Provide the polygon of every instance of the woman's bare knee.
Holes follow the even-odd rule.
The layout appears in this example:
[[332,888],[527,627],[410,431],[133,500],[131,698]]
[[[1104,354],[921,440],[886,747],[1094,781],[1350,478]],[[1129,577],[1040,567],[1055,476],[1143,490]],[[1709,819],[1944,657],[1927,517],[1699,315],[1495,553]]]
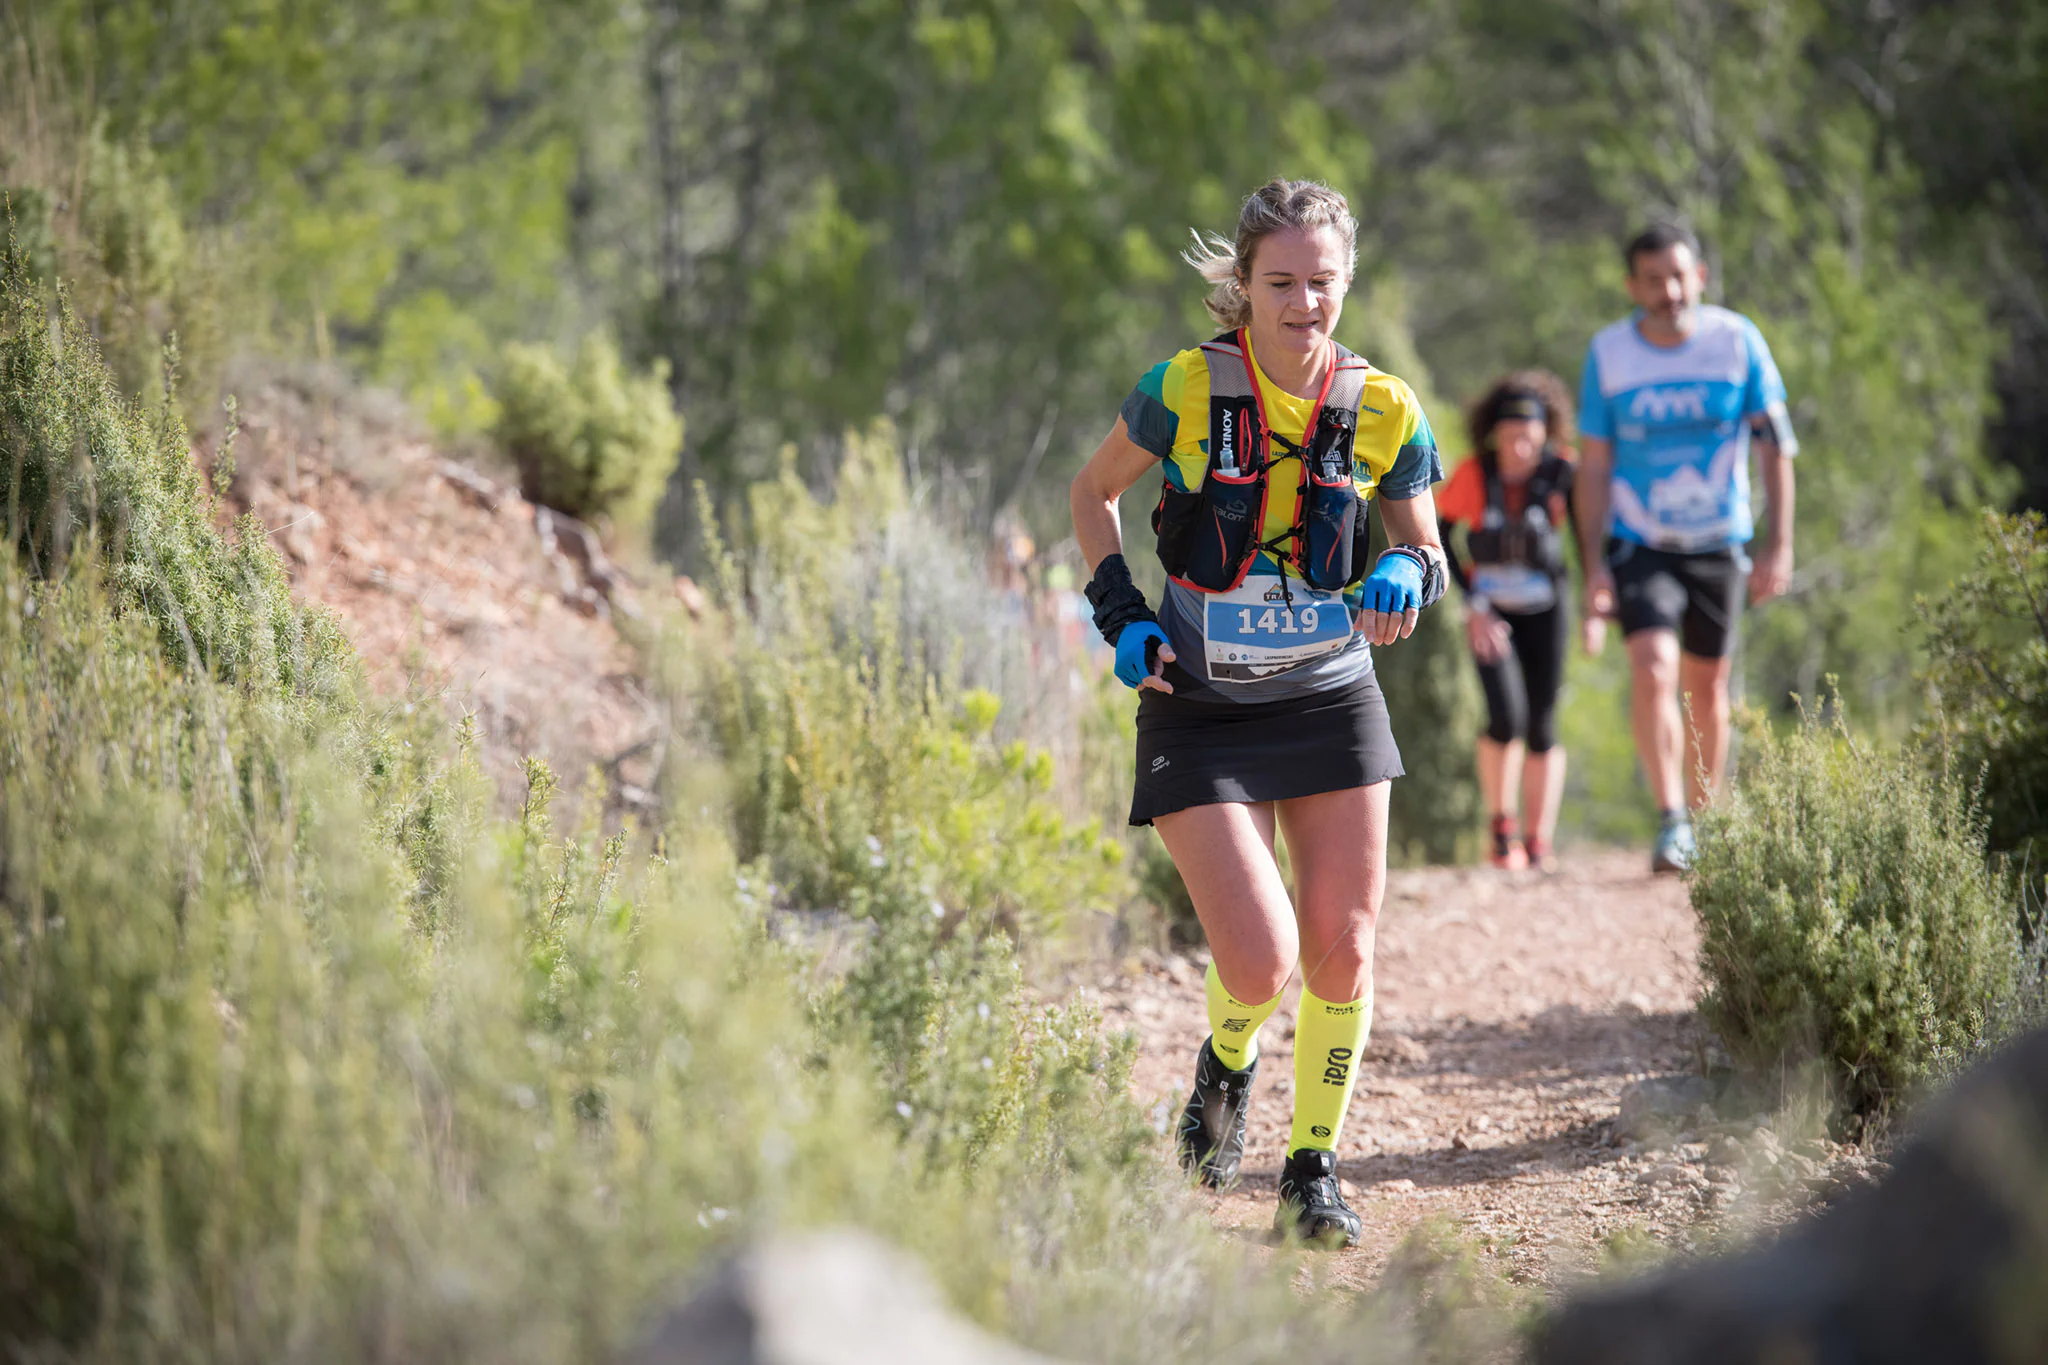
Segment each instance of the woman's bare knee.
[[1372,977],[1374,926],[1371,918],[1362,918],[1328,941],[1319,943],[1304,941],[1301,965],[1305,984],[1320,998],[1347,1002],[1361,997]]
[[1246,1003],[1261,1003],[1277,995],[1291,975],[1299,949],[1293,908],[1271,848],[1272,813],[1244,804],[1218,804],[1193,808],[1160,818],[1155,824],[1185,882],[1206,935],[1224,988]]
[[1248,1004],[1261,1004],[1272,999],[1285,989],[1296,965],[1294,952],[1275,943],[1271,952],[1246,951],[1238,944],[1237,950],[1228,954],[1212,951],[1218,976],[1224,988],[1233,997]]

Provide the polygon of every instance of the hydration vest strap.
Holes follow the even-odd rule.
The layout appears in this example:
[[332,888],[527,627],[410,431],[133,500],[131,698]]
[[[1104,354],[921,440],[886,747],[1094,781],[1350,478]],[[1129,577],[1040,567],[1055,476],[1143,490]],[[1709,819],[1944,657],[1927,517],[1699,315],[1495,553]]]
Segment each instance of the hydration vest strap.
[[[1372,367],[1360,358],[1339,348],[1337,361],[1326,384],[1324,404],[1319,405],[1318,418],[1323,406],[1351,414],[1354,419],[1362,401],[1366,381]],[[1312,416],[1309,431],[1313,433],[1316,422]]]
[[[1186,495],[1165,490],[1153,517],[1163,562],[1176,582],[1203,592],[1227,591],[1241,583],[1262,550],[1273,554],[1285,569],[1290,558],[1314,587],[1331,591],[1355,580],[1363,557],[1352,550],[1352,538],[1365,519],[1351,475],[1358,407],[1370,366],[1340,346],[1335,347],[1299,446],[1274,433],[1267,419],[1245,329],[1214,338],[1202,346],[1210,377],[1210,453],[1201,490]],[[1272,540],[1262,539],[1275,444],[1301,460],[1300,509],[1293,526]]]
[[1269,444],[1261,399],[1250,369],[1248,342],[1241,331],[1203,345],[1210,371],[1211,427],[1208,464],[1195,506],[1195,520],[1186,537],[1180,581],[1201,591],[1226,591],[1240,584],[1255,561],[1268,498]]
[[1267,462],[1267,430],[1261,400],[1250,368],[1248,344],[1242,331],[1207,342],[1202,348],[1209,369],[1211,422],[1208,474],[1228,479],[1248,477],[1262,472]]
[[1507,512],[1506,485],[1495,467],[1490,467],[1481,455],[1486,504],[1478,523],[1466,533],[1467,550],[1475,564],[1525,564],[1555,575],[1563,573],[1562,530],[1550,521],[1549,500],[1558,490],[1563,460],[1547,451],[1523,487],[1523,509],[1512,518]]

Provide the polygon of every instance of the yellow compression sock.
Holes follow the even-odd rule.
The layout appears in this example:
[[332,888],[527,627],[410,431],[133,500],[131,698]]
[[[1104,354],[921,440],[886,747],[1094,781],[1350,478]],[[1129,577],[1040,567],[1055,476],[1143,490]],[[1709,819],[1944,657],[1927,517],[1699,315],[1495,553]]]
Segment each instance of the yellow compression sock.
[[1205,977],[1208,1021],[1211,1028],[1211,1046],[1220,1062],[1233,1070],[1244,1070],[1257,1056],[1256,1034],[1277,1007],[1284,990],[1262,1004],[1247,1004],[1234,998],[1223,985],[1212,960]]
[[1335,1152],[1370,1029],[1373,1003],[1370,981],[1361,999],[1341,1004],[1322,1000],[1304,986],[1296,1026],[1294,1062],[1295,1097],[1288,1153],[1307,1147]]

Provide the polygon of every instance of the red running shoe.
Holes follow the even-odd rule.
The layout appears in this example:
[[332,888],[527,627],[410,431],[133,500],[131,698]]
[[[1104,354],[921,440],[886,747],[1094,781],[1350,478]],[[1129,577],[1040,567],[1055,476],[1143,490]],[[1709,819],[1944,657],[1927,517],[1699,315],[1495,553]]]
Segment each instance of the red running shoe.
[[1518,834],[1515,818],[1504,813],[1494,816],[1492,823],[1493,853],[1490,861],[1494,867],[1506,870],[1524,870],[1529,864],[1528,855]]

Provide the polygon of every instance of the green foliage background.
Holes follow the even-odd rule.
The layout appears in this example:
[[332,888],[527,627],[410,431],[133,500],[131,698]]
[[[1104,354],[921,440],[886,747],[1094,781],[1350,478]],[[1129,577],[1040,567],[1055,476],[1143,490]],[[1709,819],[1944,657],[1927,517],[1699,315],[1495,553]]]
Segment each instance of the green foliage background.
[[1920,605],[1928,626],[1928,709],[1916,737],[1933,763],[1971,783],[1988,822],[1988,844],[2026,872],[2034,888],[2048,887],[2048,720],[2048,530],[2038,512],[2010,518],[1986,514],[1979,563],[1938,598]]
[[[77,280],[77,305],[134,387],[150,379],[155,338],[180,327],[204,412],[225,361],[217,299],[246,299],[236,343],[342,359],[406,391],[445,432],[489,430],[506,341],[569,349],[595,329],[620,336],[635,367],[660,358],[690,435],[654,530],[664,551],[702,568],[688,488],[702,476],[723,505],[795,447],[800,477],[829,481],[851,432],[888,416],[908,478],[971,528],[1015,512],[1049,544],[1064,535],[1062,486],[1144,367],[1204,333],[1197,281],[1174,257],[1189,228],[1228,228],[1239,197],[1272,173],[1321,176],[1351,193],[1366,227],[1345,340],[1427,390],[1448,454],[1460,454],[1454,404],[1506,367],[1540,362],[1574,378],[1587,336],[1624,309],[1614,244],[1649,214],[1686,217],[1705,235],[1717,299],[1757,317],[1784,367],[1801,436],[1798,572],[1791,597],[1752,621],[1741,668],[1750,696],[1778,714],[1833,672],[1857,713],[1893,732],[1911,718],[1910,602],[1964,567],[1971,505],[2043,486],[2035,376],[2048,361],[2037,202],[2048,146],[2036,72],[2048,40],[2039,6],[1894,5],[1875,15],[1841,0],[1682,0],[1675,4],[1478,0],[1334,7],[1315,0],[1157,0],[1128,4],[568,3],[493,0],[282,7],[259,0],[0,0],[6,72],[0,169],[30,243]],[[1589,835],[1641,832],[1626,759],[1585,752],[1567,818]],[[1567,709],[1611,700],[1606,669],[1579,667]],[[1428,803],[1459,810],[1471,795],[1450,787]]]

